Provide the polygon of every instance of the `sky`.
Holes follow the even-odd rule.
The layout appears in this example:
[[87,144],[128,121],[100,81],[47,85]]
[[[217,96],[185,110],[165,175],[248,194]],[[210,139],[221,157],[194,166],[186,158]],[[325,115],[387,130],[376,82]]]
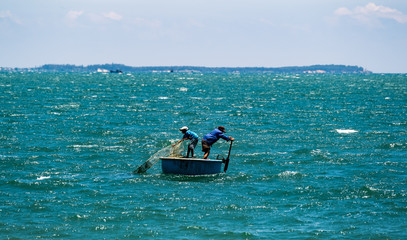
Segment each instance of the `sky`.
[[100,0],[0,0],[0,67],[34,67],[46,64],[66,64],[85,65],[115,63],[133,66],[196,66],[219,67],[266,67],[305,66],[317,64],[333,64],[356,65],[377,73],[407,73],[407,0],[245,0]]

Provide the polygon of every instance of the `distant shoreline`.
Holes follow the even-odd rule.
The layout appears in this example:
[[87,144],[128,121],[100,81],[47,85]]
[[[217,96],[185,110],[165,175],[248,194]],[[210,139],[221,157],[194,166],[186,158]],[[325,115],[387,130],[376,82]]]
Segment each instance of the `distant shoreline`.
[[91,72],[114,73],[150,72],[178,72],[201,73],[316,73],[320,74],[329,73],[373,73],[361,67],[345,65],[321,65],[299,66],[277,67],[212,67],[190,66],[154,66],[136,67],[112,63],[114,64],[98,64],[85,66],[81,65],[59,64],[47,64],[39,67],[27,68],[14,68],[0,67],[0,72],[15,72],[19,71],[26,72]]

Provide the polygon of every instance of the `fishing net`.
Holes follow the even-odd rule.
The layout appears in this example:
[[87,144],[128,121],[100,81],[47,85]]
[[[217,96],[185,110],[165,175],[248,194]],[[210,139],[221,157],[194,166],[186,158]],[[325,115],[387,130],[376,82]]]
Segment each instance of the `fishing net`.
[[182,152],[184,151],[184,147],[182,143],[182,142],[177,144],[173,147],[170,145],[160,150],[150,157],[149,160],[152,159],[157,159],[157,160],[162,157],[178,157],[182,156]]
[[174,157],[182,157],[182,154],[184,150],[184,146],[181,141],[181,143],[178,143],[173,147],[170,145],[160,150],[151,156],[147,161],[137,168],[134,172],[137,173],[141,173],[145,172],[155,164],[162,157],[169,157],[167,156]]
[[171,148],[171,152],[170,152],[169,156],[174,157],[180,157],[184,156],[182,154],[184,151],[184,144],[182,144],[182,141],[181,143],[177,143],[174,147]]
[[160,150],[150,157],[149,160],[152,159],[157,159],[157,160],[162,157],[181,157],[184,150],[184,146],[183,146],[182,142],[177,144],[173,147],[170,145]]

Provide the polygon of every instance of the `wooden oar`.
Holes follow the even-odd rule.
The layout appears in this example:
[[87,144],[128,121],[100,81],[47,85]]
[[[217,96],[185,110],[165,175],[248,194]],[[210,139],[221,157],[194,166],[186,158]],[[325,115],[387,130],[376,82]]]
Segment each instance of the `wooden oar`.
[[229,163],[229,159],[231,151],[233,141],[232,140],[229,148],[229,152],[227,157],[225,161],[224,173],[225,172],[226,172],[228,168]]

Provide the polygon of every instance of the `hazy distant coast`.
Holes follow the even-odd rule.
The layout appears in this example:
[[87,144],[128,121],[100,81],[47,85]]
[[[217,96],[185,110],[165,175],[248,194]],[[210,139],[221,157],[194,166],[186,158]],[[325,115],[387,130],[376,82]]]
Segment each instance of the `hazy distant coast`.
[[84,66],[82,65],[69,65],[47,64],[39,67],[27,68],[14,68],[0,67],[0,71],[23,71],[46,72],[113,72],[120,71],[125,73],[138,72],[189,72],[212,73],[291,73],[372,73],[361,67],[357,66],[339,65],[322,65],[300,66],[276,67],[211,67],[189,66],[152,66],[138,67],[128,66],[121,64],[100,64]]

